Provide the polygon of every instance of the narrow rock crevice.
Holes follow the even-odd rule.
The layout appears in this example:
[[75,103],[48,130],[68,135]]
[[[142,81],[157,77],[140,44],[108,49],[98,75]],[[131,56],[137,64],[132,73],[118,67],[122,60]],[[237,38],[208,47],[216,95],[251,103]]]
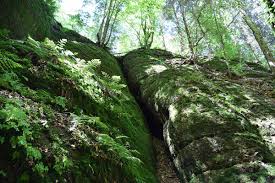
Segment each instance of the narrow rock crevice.
[[178,175],[174,166],[173,162],[169,156],[170,156],[165,144],[164,141],[162,141],[158,139],[153,137],[153,139],[152,139],[155,152],[156,160],[156,167],[157,175],[159,179],[160,183],[180,183],[180,178],[179,180]]
[[157,113],[152,109],[150,107],[147,103],[147,102],[142,99],[140,92],[139,86],[135,84],[130,82],[127,71],[123,65],[123,57],[119,57],[121,58],[117,58],[118,61],[123,73],[129,89],[131,93],[134,97],[140,108],[144,116],[146,124],[148,127],[150,131],[152,138],[152,143],[154,151],[155,159],[156,172],[160,183],[180,183],[179,175],[178,174],[175,167],[171,156],[170,155],[169,150],[167,146],[164,141],[163,128],[163,122],[159,121],[161,120]]
[[127,84],[129,89],[131,93],[134,97],[140,108],[143,114],[147,125],[149,129],[152,136],[157,138],[163,141],[164,140],[163,135],[163,126],[162,124],[153,112],[152,110],[145,101],[143,101],[141,96],[139,86],[135,84],[130,82],[127,71],[123,65],[123,58],[125,57],[117,57],[117,59],[122,71]]

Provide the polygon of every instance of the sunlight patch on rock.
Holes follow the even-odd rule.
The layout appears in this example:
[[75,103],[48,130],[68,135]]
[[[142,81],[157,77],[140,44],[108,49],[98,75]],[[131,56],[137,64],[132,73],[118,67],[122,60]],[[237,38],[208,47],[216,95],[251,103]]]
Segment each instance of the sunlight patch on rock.
[[183,88],[179,88],[178,91],[178,93],[183,95],[186,96],[190,96],[190,93],[187,89]]
[[207,138],[207,139],[211,145],[211,147],[214,152],[218,152],[218,151],[222,150],[222,146],[218,143],[217,139],[213,138]]
[[74,116],[71,121],[71,124],[69,128],[69,131],[75,131],[78,125],[78,122],[76,118]]
[[168,67],[166,67],[162,65],[153,65],[145,71],[148,75],[149,75],[157,73],[158,74],[168,69],[166,68]]
[[174,122],[178,114],[178,111],[172,103],[171,106],[170,104],[168,111],[169,109],[169,117],[172,122]]

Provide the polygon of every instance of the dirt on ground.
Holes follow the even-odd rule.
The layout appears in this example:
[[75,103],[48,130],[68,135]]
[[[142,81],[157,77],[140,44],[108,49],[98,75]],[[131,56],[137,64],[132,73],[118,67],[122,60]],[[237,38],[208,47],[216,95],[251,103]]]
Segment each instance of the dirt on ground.
[[172,161],[169,157],[169,154],[163,141],[153,137],[153,143],[155,151],[156,161],[156,165],[157,173],[160,183],[180,183],[180,179],[179,179],[175,169]]

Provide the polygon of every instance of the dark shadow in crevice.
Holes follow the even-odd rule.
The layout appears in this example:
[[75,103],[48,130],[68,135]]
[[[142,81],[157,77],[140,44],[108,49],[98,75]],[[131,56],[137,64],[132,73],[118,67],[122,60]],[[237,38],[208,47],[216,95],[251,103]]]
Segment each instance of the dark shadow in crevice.
[[128,87],[131,93],[134,97],[140,108],[143,114],[148,128],[149,128],[151,135],[163,141],[164,140],[163,133],[163,123],[158,116],[158,115],[147,103],[147,102],[143,100],[140,93],[140,89],[138,85],[130,81],[129,76],[127,69],[123,66],[123,61],[124,57],[118,57],[117,59],[122,71]]
[[158,119],[150,107],[143,102],[142,100],[138,100],[136,97],[136,95],[134,95],[142,111],[145,118],[147,124],[149,128],[151,135],[161,140],[164,140],[163,133],[163,126],[161,121],[159,120]]

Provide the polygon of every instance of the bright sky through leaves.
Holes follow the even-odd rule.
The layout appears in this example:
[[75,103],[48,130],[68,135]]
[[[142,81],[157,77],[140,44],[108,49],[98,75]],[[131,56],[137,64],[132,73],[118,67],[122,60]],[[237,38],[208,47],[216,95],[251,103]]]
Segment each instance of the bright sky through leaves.
[[80,8],[81,10],[82,4],[83,1],[81,0],[69,0],[71,1],[66,0],[62,0],[61,5],[61,12],[67,14],[73,14],[77,13],[77,12]]

